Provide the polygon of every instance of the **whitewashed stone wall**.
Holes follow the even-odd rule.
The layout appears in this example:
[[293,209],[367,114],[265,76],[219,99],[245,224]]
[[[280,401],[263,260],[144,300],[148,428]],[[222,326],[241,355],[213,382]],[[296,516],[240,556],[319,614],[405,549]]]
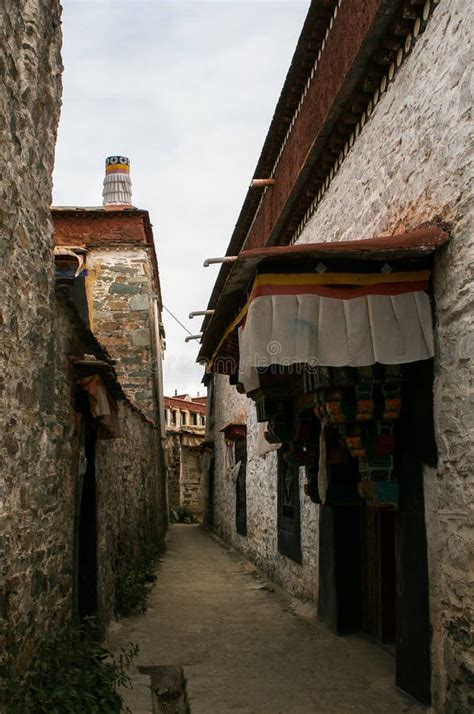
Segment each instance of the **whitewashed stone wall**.
[[[301,508],[302,566],[278,552],[277,541],[277,463],[276,452],[272,452],[263,457],[256,456],[257,423],[255,407],[251,400],[239,394],[224,375],[215,375],[214,382],[215,423],[214,427],[215,453],[214,519],[215,529],[220,536],[242,552],[268,575],[294,596],[304,599],[315,599],[317,579],[318,535],[318,517],[319,507],[312,503],[303,491],[304,475],[300,474],[300,498]],[[235,523],[235,484],[225,472],[225,437],[219,431],[231,422],[245,422],[247,426],[247,448],[248,452],[247,475],[247,537],[237,534]]]
[[[430,601],[433,629],[432,658],[434,707],[441,712],[463,713],[474,709],[474,657],[472,653],[474,612],[473,563],[474,483],[474,393],[472,385],[472,358],[474,353],[472,268],[473,262],[473,221],[472,80],[472,14],[466,0],[440,0],[424,32],[384,93],[300,237],[299,242],[332,241],[366,238],[405,231],[436,220],[448,223],[452,242],[438,252],[434,276],[436,325],[435,424],[439,454],[438,468],[426,470],[425,491],[430,577]],[[276,473],[274,453],[261,460],[254,455],[255,417],[253,405],[228,385],[227,377],[215,378],[216,450],[215,518],[216,530],[292,592],[309,595],[317,576],[317,528],[318,508],[302,497],[303,568],[276,553]],[[234,521],[235,505],[234,486],[223,478],[224,439],[218,431],[238,414],[243,414],[248,423],[249,457],[247,484],[248,538],[236,535]]]
[[431,583],[430,590],[433,630],[433,688],[436,706],[440,711],[463,712],[474,709],[474,665],[472,624],[474,620],[473,556],[474,490],[474,393],[472,385],[472,358],[474,353],[472,267],[474,262],[472,213],[473,207],[472,94],[472,12],[465,0],[441,0],[423,34],[375,109],[302,234],[299,242],[330,241],[364,238],[412,229],[427,221],[440,219],[449,225],[452,237],[449,246],[438,252],[434,277],[436,306],[435,417],[439,459],[437,472],[428,471],[425,481]]

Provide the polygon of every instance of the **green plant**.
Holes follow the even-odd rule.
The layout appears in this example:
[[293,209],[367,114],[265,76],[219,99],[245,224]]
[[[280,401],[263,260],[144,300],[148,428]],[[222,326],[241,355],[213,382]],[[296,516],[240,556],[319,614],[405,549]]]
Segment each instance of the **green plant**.
[[146,610],[147,598],[156,579],[154,572],[155,565],[165,549],[164,543],[143,545],[135,556],[128,559],[122,558],[116,577],[115,604],[115,614],[119,617],[124,617],[136,614],[143,614]]
[[50,635],[41,642],[27,670],[22,673],[18,671],[16,661],[13,655],[0,666],[0,701],[6,714],[78,714],[82,712],[90,714],[117,714],[128,711],[118,691],[119,687],[131,687],[131,682],[127,671],[138,652],[137,645],[129,645],[116,656],[97,641],[94,635],[95,629],[91,622],[82,627],[73,629],[66,634]]

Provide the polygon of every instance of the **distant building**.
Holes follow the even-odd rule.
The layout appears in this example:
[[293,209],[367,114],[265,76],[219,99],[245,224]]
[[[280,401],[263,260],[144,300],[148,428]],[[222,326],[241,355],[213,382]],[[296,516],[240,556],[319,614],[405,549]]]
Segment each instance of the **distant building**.
[[53,207],[52,212],[54,223],[57,260],[57,277],[76,269],[80,260],[78,282],[82,284],[82,305],[89,316],[90,326],[117,362],[116,369],[127,396],[152,419],[158,421],[163,418],[163,395],[161,381],[164,344],[164,330],[161,316],[162,306],[157,259],[154,246],[152,228],[148,212],[129,206],[105,206],[101,207]]
[[168,490],[168,499],[170,510],[184,509],[193,513],[197,519],[202,520],[204,512],[204,485],[201,467],[201,453],[200,448],[205,438],[206,424],[206,397],[192,397],[187,394],[164,398],[165,413],[166,417]]

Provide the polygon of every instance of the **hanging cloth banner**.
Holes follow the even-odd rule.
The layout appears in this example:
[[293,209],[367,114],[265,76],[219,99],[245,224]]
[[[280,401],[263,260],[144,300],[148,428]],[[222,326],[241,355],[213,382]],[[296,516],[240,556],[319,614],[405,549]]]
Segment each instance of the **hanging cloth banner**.
[[305,364],[337,367],[348,366],[358,367],[374,364],[400,364],[428,359],[434,355],[434,346],[430,300],[427,292],[430,274],[428,270],[387,273],[329,273],[261,274],[256,277],[239,329],[239,380],[248,392],[258,387],[257,370],[275,365]]

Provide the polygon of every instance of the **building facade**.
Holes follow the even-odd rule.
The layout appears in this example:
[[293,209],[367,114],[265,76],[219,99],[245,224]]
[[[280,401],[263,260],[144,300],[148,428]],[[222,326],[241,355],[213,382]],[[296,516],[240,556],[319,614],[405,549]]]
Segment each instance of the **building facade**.
[[[0,392],[0,495],[1,505],[0,516],[1,650],[22,631],[27,649],[33,618],[38,629],[50,625],[50,617],[44,613],[47,597],[43,583],[48,580],[49,596],[58,600],[62,597],[57,575],[62,569],[62,555],[54,550],[57,543],[37,538],[36,522],[39,518],[46,533],[53,534],[55,520],[61,516],[51,505],[46,495],[53,484],[60,484],[60,474],[52,473],[52,463],[56,463],[57,442],[62,437],[62,427],[51,414],[51,371],[44,356],[54,354],[55,338],[52,328],[55,302],[51,277],[53,273],[53,228],[49,212],[55,144],[61,99],[61,39],[59,2],[33,3],[22,6],[12,0],[1,4],[0,16],[5,33],[4,46],[5,77],[0,94],[2,114],[7,119],[0,127],[3,160],[1,205],[0,274],[2,282],[0,358],[2,369]],[[31,604],[23,610],[15,605],[14,598]],[[19,285],[27,285],[23,291]]]
[[165,408],[168,487],[168,500],[170,509],[176,513],[175,518],[180,516],[180,510],[184,514],[190,513],[202,522],[205,509],[203,472],[201,466],[201,446],[205,437],[206,425],[206,397],[194,397],[177,394],[173,397],[165,397],[164,402]]
[[[164,331],[161,316],[162,307],[158,268],[149,214],[128,204],[122,205],[109,204],[101,207],[84,208],[53,207],[53,216],[55,228],[57,258],[61,257],[61,248],[78,255],[81,263],[80,279],[84,281],[85,303],[89,316],[91,328],[116,360],[117,373],[129,398],[154,421],[161,417],[157,410],[164,399],[161,383],[164,342]],[[74,256],[65,252],[62,256],[66,272],[74,263]]]
[[[159,276],[149,212],[132,207],[130,190],[116,201],[100,207],[86,208],[53,207],[52,213],[55,229],[55,278],[57,286],[67,293],[81,320],[100,343],[108,356],[121,394],[114,417],[113,434],[102,440],[100,429],[94,437],[94,416],[86,407],[85,426],[91,421],[95,472],[92,479],[85,471],[79,497],[82,507],[76,517],[75,547],[77,563],[75,603],[76,613],[81,616],[85,607],[98,616],[105,625],[114,613],[115,584],[142,544],[159,541],[165,534],[167,522],[164,407],[162,385],[162,362],[164,354],[164,334]],[[81,580],[81,521],[93,520],[97,522],[95,543],[85,536],[84,550],[97,552],[97,583],[92,573]],[[83,360],[75,361],[75,369],[85,381],[84,386],[93,404],[96,396],[92,391],[98,378],[107,387],[108,371],[102,372],[103,366]],[[87,601],[90,590],[98,592],[96,599],[81,606],[81,591]],[[93,563],[95,556],[83,554],[83,561]],[[125,157],[109,157],[106,164],[119,158],[129,163]],[[91,495],[86,491],[88,479]],[[107,189],[107,173],[104,183]]]
[[[255,172],[208,307],[214,312],[204,320],[200,360],[207,364],[209,437],[214,439],[213,514],[215,529],[291,592],[315,600],[319,618],[339,634],[361,630],[380,641],[396,644],[395,682],[402,689],[439,712],[468,712],[473,708],[471,643],[474,606],[468,558],[472,550],[472,322],[469,309],[472,299],[472,153],[469,149],[471,96],[468,58],[473,50],[467,8],[461,0],[433,2],[312,2]],[[234,424],[234,459],[229,459],[230,441],[221,430]],[[231,467],[244,452],[241,469]]]
[[[150,375],[145,382],[132,374],[127,394],[122,383],[129,384],[112,341],[105,345],[108,330],[98,330],[93,318],[101,299],[88,301],[83,265],[88,243],[74,236],[74,249],[67,254],[69,243],[56,240],[50,205],[55,143],[61,102],[60,3],[55,1],[21,3],[6,1],[0,8],[4,55],[4,81],[0,95],[4,121],[0,128],[4,161],[1,199],[0,272],[2,283],[0,317],[0,659],[13,658],[20,672],[27,669],[43,636],[87,615],[96,615],[103,630],[114,612],[116,583],[121,568],[144,544],[157,541],[166,533],[167,517],[163,448],[164,422],[159,419],[162,401]],[[159,296],[158,274],[152,257],[148,257],[143,271],[148,276],[134,285],[146,284],[147,295]],[[159,299],[149,308],[147,330],[152,330],[160,357]],[[135,256],[138,275],[142,274],[143,255]],[[138,306],[137,330],[145,329]],[[145,363],[148,355],[137,354],[137,365]]]

